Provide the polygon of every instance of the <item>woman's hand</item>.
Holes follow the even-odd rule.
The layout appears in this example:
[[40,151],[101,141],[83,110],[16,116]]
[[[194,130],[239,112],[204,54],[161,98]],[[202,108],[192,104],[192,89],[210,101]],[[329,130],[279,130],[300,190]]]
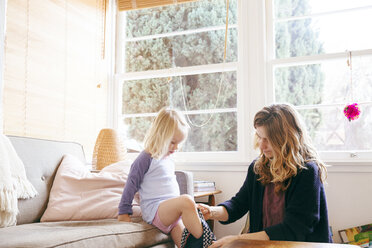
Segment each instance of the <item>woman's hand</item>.
[[210,248],[216,248],[224,246],[224,245],[229,243],[239,238],[238,237],[237,235],[235,236],[226,236],[214,242],[213,242],[211,246],[208,247]]
[[203,215],[205,220],[211,219],[213,215],[212,214],[211,207],[208,205],[200,203],[198,203],[197,206],[197,208],[201,210],[201,212]]
[[200,209],[206,221],[207,220],[211,219],[215,220],[222,221],[227,221],[229,216],[227,210],[222,206],[210,206],[205,204],[199,203],[197,205],[198,210],[199,209]]
[[123,215],[118,215],[118,221],[129,222],[131,222],[131,218],[130,217],[128,214],[121,214]]

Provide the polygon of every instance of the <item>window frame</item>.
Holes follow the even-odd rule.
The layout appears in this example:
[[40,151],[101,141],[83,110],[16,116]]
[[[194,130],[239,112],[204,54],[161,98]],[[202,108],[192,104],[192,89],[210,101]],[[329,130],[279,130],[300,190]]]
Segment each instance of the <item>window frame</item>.
[[[257,154],[251,147],[253,147],[253,136],[254,130],[252,125],[253,121],[253,115],[265,104],[264,83],[265,74],[264,49],[264,14],[263,1],[250,1],[238,0],[238,14],[238,61],[221,65],[209,65],[197,66],[190,68],[204,72],[208,71],[213,72],[213,67],[223,71],[227,69],[236,68],[237,74],[237,115],[238,129],[237,151],[231,152],[179,152],[173,155],[177,164],[198,165],[219,165],[223,166],[227,163],[245,167]],[[133,79],[144,78],[148,76],[150,72],[137,73],[139,72],[125,73],[122,71],[124,59],[119,58],[123,58],[125,47],[120,45],[120,41],[124,31],[119,28],[121,22],[125,25],[122,19],[125,19],[125,14],[118,12],[117,17],[116,56],[115,60],[116,68],[114,77],[113,98],[113,114],[112,123],[114,128],[118,128],[121,120],[121,82],[125,76],[126,80]],[[155,72],[164,77],[174,76],[180,73],[188,73],[189,68],[171,68]],[[258,34],[257,36],[248,36],[249,29]],[[137,155],[137,153],[132,153],[128,155],[133,160]],[[252,82],[263,82],[261,86]],[[152,76],[155,71],[151,71]]]
[[[267,38],[266,42],[267,60],[267,86],[269,90],[265,93],[269,103],[270,102],[275,102],[274,71],[276,66],[306,65],[320,63],[318,62],[330,61],[340,59],[347,59],[350,51],[326,53],[315,55],[284,58],[275,59],[275,44],[274,21],[274,0],[265,0],[266,18],[266,34]],[[372,162],[372,150],[359,150],[357,151],[349,150],[347,151],[318,151],[322,160],[327,163],[344,165],[351,164],[367,164]],[[350,9],[330,11],[319,13],[314,13],[309,15],[296,17],[282,18],[288,20],[293,20],[330,15],[338,13],[344,13],[362,9],[364,8],[359,7]],[[353,56],[365,56],[372,55],[372,49],[364,49],[362,50],[353,50],[352,52]],[[323,104],[311,106],[309,105],[305,105],[295,108],[297,109],[319,106],[319,107],[332,106],[341,106],[337,103],[332,104]],[[372,101],[358,103],[361,105],[371,104]]]
[[[273,30],[272,13],[273,6],[271,0],[259,1],[261,0],[247,1],[238,0],[238,42],[237,83],[238,143],[238,152],[218,152],[180,153],[176,154],[175,159],[178,164],[185,165],[196,170],[208,170],[209,166],[223,166],[227,163],[234,166],[229,168],[229,170],[239,170],[240,166],[246,166],[257,156],[257,152],[253,148],[253,137],[254,129],[252,126],[254,114],[264,106],[274,102],[274,85],[273,68],[278,64],[287,65],[295,63],[313,63],[319,61],[343,58],[347,57],[346,52],[315,55],[303,57],[279,59],[274,61],[274,50],[272,49],[274,44],[274,34],[269,30]],[[333,151],[319,152],[321,159],[327,163],[344,165],[353,164],[369,164],[372,160],[372,151],[349,151],[345,152]],[[118,128],[118,117],[121,112],[119,101],[119,93],[121,89],[118,74],[116,73],[114,79],[114,92],[113,99],[115,99],[112,105],[114,110],[113,127]],[[367,50],[353,51],[353,56],[372,54],[372,48]],[[116,70],[118,73],[118,59],[116,56]],[[130,158],[135,158],[137,154],[130,154]],[[116,30],[120,33],[120,28]]]

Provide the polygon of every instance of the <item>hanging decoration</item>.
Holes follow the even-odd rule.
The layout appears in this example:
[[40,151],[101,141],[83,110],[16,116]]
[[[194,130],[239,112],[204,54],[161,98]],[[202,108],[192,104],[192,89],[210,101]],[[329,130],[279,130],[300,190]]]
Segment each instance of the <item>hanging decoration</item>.
[[357,103],[352,103],[354,104],[347,105],[344,109],[344,114],[348,119],[350,121],[358,119],[361,111]]
[[[345,116],[349,121],[356,120],[359,118],[361,111],[359,106],[357,103],[354,103],[346,105],[343,111]],[[352,68],[352,54],[350,50],[349,52],[349,57],[347,61],[347,63],[350,69],[350,84],[351,100],[353,103],[353,84],[352,75],[353,77]]]
[[[226,12],[225,33],[224,46],[223,63],[227,62],[226,61],[226,53],[227,47],[228,31],[229,11],[229,0],[226,0]],[[201,124],[197,124],[193,122],[192,121],[189,116],[190,115],[186,115],[186,117],[188,121],[192,126],[200,128],[208,124],[211,119],[212,119],[213,115],[214,114],[210,114],[208,119],[202,123]],[[184,106],[186,111],[188,111],[187,105],[188,105],[185,93],[184,85],[183,81],[183,77],[180,77],[181,79],[180,83],[181,85],[182,94]],[[223,77],[221,77],[219,84],[218,91],[214,108],[215,109],[217,108],[219,100],[221,95],[221,91],[223,82]],[[168,78],[168,82],[170,82],[171,78]]]

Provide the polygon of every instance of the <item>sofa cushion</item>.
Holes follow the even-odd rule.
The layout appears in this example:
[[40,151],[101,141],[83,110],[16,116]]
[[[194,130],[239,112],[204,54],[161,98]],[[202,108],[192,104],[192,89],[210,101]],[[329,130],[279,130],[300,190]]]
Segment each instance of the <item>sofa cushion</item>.
[[17,226],[8,227],[1,230],[0,235],[0,248],[7,247],[7,248],[16,247],[62,247],[108,247],[112,248],[119,247],[148,247],[159,244],[172,242],[170,237],[162,233],[155,227],[142,221],[138,216],[132,223],[118,221],[113,219],[89,221],[77,221],[49,222],[28,224]]
[[46,208],[49,194],[55,174],[64,154],[72,154],[80,160],[85,162],[85,157],[82,146],[80,144],[73,142],[56,141],[16,136],[8,136],[14,147],[18,155],[23,162],[25,167],[27,177],[39,194],[35,197],[30,199],[18,199],[18,205],[19,213],[17,217],[17,224],[31,223],[39,221]]
[[[118,207],[124,186],[128,176],[128,171],[132,163],[124,161],[107,166],[98,173],[91,173],[90,168],[86,166],[78,159],[71,155],[65,155],[55,177],[51,191],[47,208],[41,219],[42,222],[47,221],[78,220],[87,220],[102,219],[117,218],[118,212]],[[133,202],[133,216],[140,216],[139,198],[137,194]]]

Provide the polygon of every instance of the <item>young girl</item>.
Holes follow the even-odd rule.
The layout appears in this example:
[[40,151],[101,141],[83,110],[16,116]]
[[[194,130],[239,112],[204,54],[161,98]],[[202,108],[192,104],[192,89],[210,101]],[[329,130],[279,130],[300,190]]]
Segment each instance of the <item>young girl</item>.
[[152,125],[145,138],[145,148],[133,163],[124,189],[119,207],[119,213],[118,220],[130,222],[130,216],[132,213],[132,201],[135,194],[138,190],[140,197],[140,204],[143,219],[148,223],[153,225],[160,229],[165,234],[171,233],[171,237],[178,247],[181,247],[181,243],[182,233],[186,227],[195,238],[200,238],[203,233],[203,228],[197,210],[195,203],[192,197],[188,195],[180,195],[179,189],[175,174],[174,164],[170,157],[170,155],[177,151],[179,145],[186,139],[189,127],[183,116],[176,111],[168,108],[162,108],[153,122]]

